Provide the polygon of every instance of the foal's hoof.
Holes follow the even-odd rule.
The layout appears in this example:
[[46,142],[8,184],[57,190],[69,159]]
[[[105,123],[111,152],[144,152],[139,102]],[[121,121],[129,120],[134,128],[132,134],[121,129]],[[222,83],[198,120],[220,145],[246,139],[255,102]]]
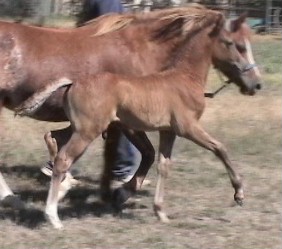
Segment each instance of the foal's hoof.
[[234,198],[235,202],[240,206],[243,206],[243,201],[244,197],[240,194],[239,193],[235,193]]
[[240,206],[243,206],[243,200],[238,198],[235,198],[236,203]]
[[21,210],[25,208],[25,205],[17,195],[10,195],[6,196],[1,202],[1,205],[4,207],[9,208],[7,207],[17,210]]
[[114,208],[117,212],[120,212],[122,210],[122,206],[128,199],[132,194],[131,191],[128,190],[122,187],[115,189],[112,195],[112,204]]

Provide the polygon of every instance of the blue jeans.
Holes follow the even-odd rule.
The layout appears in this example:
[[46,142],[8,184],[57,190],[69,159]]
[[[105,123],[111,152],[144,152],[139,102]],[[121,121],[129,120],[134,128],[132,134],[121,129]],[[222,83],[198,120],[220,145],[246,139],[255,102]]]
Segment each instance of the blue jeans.
[[129,175],[133,175],[135,172],[140,163],[141,157],[140,153],[139,152],[135,146],[129,141],[123,133],[121,133],[119,139],[117,148],[115,164],[113,166],[113,174],[115,179],[123,179],[127,177]]
[[[139,165],[141,160],[141,156],[139,152],[136,148],[126,137],[122,132],[116,131],[112,138],[111,133],[107,140],[105,150],[105,168],[109,169],[110,166],[112,170],[112,177],[115,179],[123,179],[130,175],[135,173],[136,169]],[[123,7],[120,0],[84,0],[83,9],[84,15],[81,20],[78,20],[78,23],[84,22],[108,13],[123,13]]]

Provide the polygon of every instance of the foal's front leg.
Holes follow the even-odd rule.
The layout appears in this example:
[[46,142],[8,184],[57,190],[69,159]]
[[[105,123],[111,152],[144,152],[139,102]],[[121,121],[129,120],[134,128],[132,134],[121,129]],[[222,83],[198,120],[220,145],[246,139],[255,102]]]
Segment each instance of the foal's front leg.
[[61,222],[58,216],[58,210],[59,192],[60,184],[65,174],[69,169],[73,162],[77,160],[80,157],[91,141],[86,139],[82,138],[80,134],[74,132],[68,143],[64,146],[60,150],[55,159],[53,171],[50,188],[48,194],[47,202],[45,212],[48,218],[54,227],[59,229],[63,227]]
[[193,123],[186,126],[186,130],[182,130],[179,135],[186,138],[207,149],[213,152],[224,164],[229,176],[232,185],[235,191],[234,198],[238,205],[242,205],[244,197],[243,185],[241,177],[237,171],[235,167],[231,162],[228,156],[225,146],[218,141],[213,138],[199,125],[198,120]]
[[[70,126],[69,127],[59,130],[52,131],[47,133],[44,135],[44,139],[48,149],[50,159],[46,164],[46,166],[42,167],[41,170],[44,174],[51,177],[55,159],[60,148],[69,141],[70,138],[72,134],[72,130]],[[66,175],[60,185],[59,198],[60,199],[62,199],[72,187],[79,184],[79,181],[75,180],[69,171],[68,173],[67,171]]]
[[[50,160],[47,164],[49,164],[53,167],[54,162],[56,155],[57,157],[58,150],[60,150],[62,146],[66,144],[69,140],[72,134],[72,131],[71,126],[68,126],[68,127],[58,130],[47,132],[44,136],[45,143],[46,143],[49,154]],[[51,176],[52,173],[47,173],[47,175]]]
[[156,189],[154,201],[154,209],[155,213],[159,219],[163,222],[169,222],[169,219],[166,214],[163,210],[164,194],[165,180],[167,179],[169,171],[171,164],[171,155],[174,142],[176,137],[175,133],[167,131],[160,131],[159,155],[159,162],[157,170],[158,170],[158,176]]

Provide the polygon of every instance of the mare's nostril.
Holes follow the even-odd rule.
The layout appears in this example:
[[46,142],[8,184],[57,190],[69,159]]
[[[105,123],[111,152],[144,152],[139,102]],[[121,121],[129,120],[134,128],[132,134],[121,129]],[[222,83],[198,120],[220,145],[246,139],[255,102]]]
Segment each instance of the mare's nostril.
[[262,88],[261,84],[257,84],[256,87],[257,90],[260,90]]

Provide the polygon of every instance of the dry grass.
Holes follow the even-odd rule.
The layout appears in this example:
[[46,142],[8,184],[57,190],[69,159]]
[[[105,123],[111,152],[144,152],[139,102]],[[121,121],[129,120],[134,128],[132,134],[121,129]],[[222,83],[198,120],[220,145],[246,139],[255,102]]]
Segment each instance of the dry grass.
[[[26,119],[14,118],[11,112],[5,110],[0,121],[4,128],[0,148],[1,161],[4,165],[1,169],[10,185],[29,205],[29,211],[17,213],[0,207],[0,249],[11,248],[185,248],[210,249],[208,248],[276,249],[281,248],[281,88],[281,58],[281,48],[280,41],[267,37],[259,37],[255,43],[256,56],[263,65],[266,84],[261,92],[253,97],[241,96],[235,86],[231,86],[218,95],[215,99],[207,100],[207,108],[202,120],[203,126],[212,134],[226,145],[234,162],[244,177],[246,188],[246,201],[243,207],[234,206],[233,191],[224,168],[212,154],[187,141],[177,139],[173,158],[175,163],[167,183],[166,208],[172,220],[170,224],[162,224],[153,216],[152,205],[156,176],[155,164],[147,176],[152,182],[152,186],[147,186],[131,200],[127,204],[122,217],[113,217],[111,209],[100,204],[98,200],[99,182],[102,160],[102,139],[98,139],[81,159],[73,168],[78,169],[77,176],[84,184],[78,188],[73,189],[60,205],[59,213],[65,226],[64,231],[54,231],[43,217],[44,203],[47,195],[48,181],[39,172],[39,168],[47,159],[45,147],[42,138],[44,132],[50,129],[65,126],[67,124],[52,124]],[[217,77],[212,73],[210,79],[213,83],[210,88],[216,88]],[[153,142],[156,147],[158,136],[150,133]]]

